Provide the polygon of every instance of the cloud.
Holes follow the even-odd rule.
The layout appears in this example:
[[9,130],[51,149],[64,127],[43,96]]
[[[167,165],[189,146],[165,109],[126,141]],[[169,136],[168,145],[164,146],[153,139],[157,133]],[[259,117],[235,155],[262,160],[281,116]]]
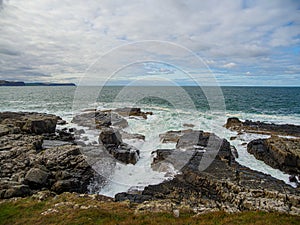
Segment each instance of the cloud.
[[223,64],[223,68],[229,68],[227,69],[233,68],[237,66],[236,63],[230,62],[232,63],[228,63],[224,65]]
[[[127,1],[93,0],[80,1],[62,0],[30,0],[26,1],[16,0],[5,1],[0,0],[0,5],[4,6],[0,12],[0,60],[1,76],[5,74],[13,79],[16,74],[24,74],[24,79],[31,80],[46,79],[39,74],[46,74],[49,81],[62,80],[63,77],[80,77],[85,71],[98,57],[123,44],[144,40],[154,40],[169,41],[188,48],[203,59],[215,71],[222,65],[226,68],[235,68],[236,72],[240,74],[254,70],[270,76],[293,70],[287,69],[293,66],[294,75],[299,77],[299,55],[292,53],[290,49],[300,45],[300,3],[296,1],[264,0],[260,1],[252,0],[235,1],[227,0],[221,2],[216,0],[199,1],[195,0],[179,1],[165,0],[142,1],[134,0]],[[151,72],[173,74],[171,69],[162,67],[160,72],[157,68]],[[130,51],[115,59],[122,61],[122,57],[131,57],[136,51]],[[162,54],[155,57],[164,59],[167,55]],[[181,60],[189,62],[183,55]],[[287,81],[291,73],[286,74]],[[31,68],[24,71],[24,67]],[[147,68],[143,71],[147,74]],[[112,66],[116,63],[112,61]]]

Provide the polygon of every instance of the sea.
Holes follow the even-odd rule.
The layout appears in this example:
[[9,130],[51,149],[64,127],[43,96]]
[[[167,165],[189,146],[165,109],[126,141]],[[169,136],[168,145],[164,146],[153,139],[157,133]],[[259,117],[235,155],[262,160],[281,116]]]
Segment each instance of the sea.
[[270,167],[247,152],[245,143],[258,138],[265,138],[270,136],[255,134],[244,134],[240,135],[223,127],[228,117],[237,117],[243,120],[250,120],[281,124],[293,124],[300,125],[300,87],[218,87],[170,86],[166,87],[162,86],[107,86],[103,87],[89,86],[29,87],[0,87],[0,111],[28,111],[49,113],[58,115],[69,123],[65,126],[69,128],[85,129],[85,134],[81,137],[86,144],[94,144],[98,141],[99,131],[91,130],[85,127],[80,127],[71,122],[73,116],[87,109],[111,109],[125,107],[140,107],[143,111],[154,113],[146,119],[134,117],[127,118],[129,126],[124,130],[130,133],[137,133],[145,135],[145,141],[139,140],[123,140],[140,149],[140,158],[136,165],[117,163],[107,178],[108,181],[99,188],[99,193],[109,196],[113,196],[117,193],[130,190],[142,190],[146,185],[159,183],[170,178],[180,171],[169,169],[168,173],[155,171],[151,167],[153,156],[152,152],[157,149],[171,149],[175,147],[175,143],[161,143],[159,135],[170,130],[196,129],[215,133],[219,136],[228,140],[232,137],[238,137],[229,142],[237,149],[239,156],[236,160],[241,164],[274,177],[292,185],[289,181],[289,175]]

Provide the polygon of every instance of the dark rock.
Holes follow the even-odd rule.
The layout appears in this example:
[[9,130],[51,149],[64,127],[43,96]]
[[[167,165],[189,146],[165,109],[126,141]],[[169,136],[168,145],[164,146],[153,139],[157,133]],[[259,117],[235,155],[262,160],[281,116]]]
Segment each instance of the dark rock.
[[16,185],[9,188],[10,189],[3,190],[3,194],[0,194],[0,197],[3,198],[21,197],[24,197],[30,195],[32,193],[30,189],[27,185]]
[[147,119],[147,115],[151,115],[154,113],[150,112],[142,112],[140,108],[117,108],[119,109],[115,109],[114,112],[118,113],[119,115],[129,117],[129,116],[133,116],[144,117],[142,118]]
[[122,139],[121,135],[119,131],[112,128],[105,128],[104,130],[103,128],[99,136],[99,143],[101,143],[106,146],[110,145],[117,146],[118,146],[123,142]]
[[103,145],[112,156],[118,160],[127,164],[130,163],[135,165],[139,157],[139,150],[132,146],[125,143],[123,143],[120,132],[119,131],[112,128],[106,128],[104,129],[103,129],[99,136],[99,143],[103,144]]
[[49,172],[42,170],[38,168],[31,168],[26,174],[24,183],[29,185],[30,187],[37,188],[43,187],[47,186],[46,181],[47,183],[47,179],[49,176]]
[[149,201],[152,200],[152,196],[135,194],[129,194],[125,192],[121,192],[123,193],[119,193],[115,195],[115,198],[114,196],[116,202],[125,201],[125,200],[129,200],[130,202],[141,203],[145,201]]
[[263,161],[267,164],[274,168],[279,169],[285,172],[292,174],[300,174],[300,140],[296,139],[280,138],[281,137],[272,136],[271,138],[265,139],[257,139],[250,142],[247,146],[247,151],[252,154],[258,159]]
[[80,184],[79,180],[75,179],[68,179],[66,180],[59,180],[55,182],[51,188],[51,190],[57,193],[58,194],[60,194],[64,192],[78,192],[78,188],[80,188]]
[[182,135],[189,132],[192,132],[192,130],[190,129],[186,130],[172,131],[169,131],[163,134],[160,134],[159,136],[163,143],[173,142],[177,142]]
[[42,146],[44,150],[45,149],[61,146],[68,145],[72,145],[72,143],[70,142],[65,141],[53,140],[45,140],[44,139],[43,144]]
[[68,123],[64,120],[60,119],[57,121],[57,125],[66,125]]
[[117,114],[110,111],[87,111],[75,116],[72,120],[72,122],[81,126],[85,126],[85,127],[101,129],[105,127],[114,126],[123,128],[127,126],[128,126],[128,124],[126,120]]
[[208,133],[201,131],[192,131],[184,134],[180,137],[176,145],[176,148],[181,149],[195,149],[195,146],[201,146],[205,147],[207,146],[210,135],[210,133]]
[[134,139],[145,140],[145,136],[141,134],[134,134],[123,131],[120,131],[122,139]]
[[300,127],[299,125],[287,124],[277,124],[261,122],[260,121],[254,122],[256,121],[247,120],[243,122],[238,119],[239,118],[232,117],[234,118],[228,118],[227,122],[225,126],[226,128],[240,132],[244,132],[255,133],[273,135],[290,135],[299,137],[300,135]]

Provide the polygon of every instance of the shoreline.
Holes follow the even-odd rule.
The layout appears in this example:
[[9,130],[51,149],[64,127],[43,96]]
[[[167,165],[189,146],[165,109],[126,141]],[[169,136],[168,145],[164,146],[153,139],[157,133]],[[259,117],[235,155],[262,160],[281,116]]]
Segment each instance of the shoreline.
[[[88,111],[72,119],[74,123],[93,126],[91,119],[96,118],[96,122],[100,136],[99,143],[86,146],[81,143],[74,142],[74,134],[80,135],[83,131],[69,128],[54,132],[58,123],[61,129],[65,121],[54,115],[34,113],[24,113],[20,114],[9,112],[0,114],[2,148],[0,154],[9,154],[22,151],[23,160],[29,159],[37,162],[24,167],[27,172],[19,174],[16,181],[9,181],[13,177],[10,170],[12,161],[8,162],[4,160],[2,164],[6,169],[2,170],[2,176],[6,181],[2,183],[1,196],[6,198],[35,194],[42,187],[47,187],[58,194],[67,191],[73,191],[81,193],[86,193],[91,180],[98,179],[97,183],[106,182],[104,177],[98,176],[92,168],[96,164],[100,166],[101,159],[110,160],[112,165],[121,160],[124,163],[135,164],[139,159],[138,149],[124,143],[120,137],[122,129],[127,126],[127,120],[131,117],[137,117],[144,121],[147,121],[147,114],[151,116],[150,112],[144,112],[139,109],[124,108],[111,111]],[[283,187],[290,199],[300,199],[298,188],[292,188],[282,182],[268,175],[254,171],[237,163],[229,142],[213,134],[191,129],[191,131],[180,134],[175,141],[176,149],[167,151],[161,150],[160,157],[157,152],[151,165],[164,170],[168,168],[165,163],[175,166],[175,170],[180,170],[182,174],[175,174],[173,178],[156,185],[149,185],[142,191],[134,191],[130,193],[119,193],[115,198],[116,202],[126,200],[140,204],[146,201],[154,201],[161,199],[171,201],[189,202],[191,209],[197,205],[209,212],[216,209],[228,212],[237,212],[247,210],[255,210],[278,211],[299,215],[300,208],[299,202],[289,202],[293,207],[285,208],[286,202],[279,193]],[[208,142],[211,138],[216,145],[223,146],[207,169],[203,171],[197,169],[200,161],[207,151],[211,151]],[[176,169],[176,165],[186,156],[187,152],[179,150],[182,148],[191,150],[191,158]],[[266,208],[256,204],[256,198],[267,199],[264,201],[270,201]],[[128,138],[138,139],[143,137],[136,134],[126,134]],[[57,162],[68,173],[63,175],[62,170],[55,166]],[[60,164],[60,158],[67,156],[64,160],[66,164]],[[257,193],[256,187],[262,188],[266,191]],[[233,199],[241,199],[238,205],[232,202]],[[85,176],[80,182],[74,178]],[[27,147],[23,150],[19,149],[20,144]],[[49,160],[49,164],[44,164],[45,159]],[[199,146],[202,150],[195,149],[195,146]],[[24,170],[15,163],[15,167]],[[187,198],[184,192],[190,193]],[[203,203],[203,195],[207,201]],[[95,186],[94,192],[100,187]],[[83,167],[83,170],[73,169]],[[191,196],[201,194],[195,198]],[[166,194],[174,192],[175,195]],[[87,175],[84,171],[90,171]],[[180,195],[179,190],[184,191]],[[215,193],[216,187],[219,192]],[[191,186],[186,186],[188,182]],[[227,194],[229,189],[231,194]],[[102,153],[99,155],[100,148]]]

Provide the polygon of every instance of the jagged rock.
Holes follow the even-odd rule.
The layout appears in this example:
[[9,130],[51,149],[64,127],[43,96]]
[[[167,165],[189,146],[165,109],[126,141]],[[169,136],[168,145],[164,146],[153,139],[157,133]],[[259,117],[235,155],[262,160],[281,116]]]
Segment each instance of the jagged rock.
[[32,193],[30,189],[27,185],[24,185],[20,184],[22,185],[17,185],[11,186],[7,189],[3,189],[1,188],[0,194],[0,198],[5,198],[20,197],[24,197],[30,195]]
[[101,143],[106,146],[112,145],[115,146],[119,146],[122,142],[123,144],[122,137],[119,131],[112,128],[105,128],[104,130],[103,128],[99,136],[99,143]]
[[142,112],[140,108],[130,108],[124,107],[126,108],[119,108],[114,110],[114,112],[115,112],[122,116],[133,116],[144,117],[142,118],[147,119],[147,115],[151,115],[154,113],[150,112]]
[[[146,197],[147,201],[170,201],[177,206],[184,205],[201,213],[208,211],[215,211],[238,212],[246,210],[253,210],[274,211],[292,214],[299,214],[300,204],[300,199],[299,192],[283,182],[276,179],[270,176],[250,169],[241,165],[235,161],[232,155],[229,142],[214,135],[200,132],[193,132],[197,138],[189,136],[183,140],[197,140],[189,146],[186,141],[182,142],[186,148],[192,145],[201,143],[208,152],[211,148],[218,148],[217,155],[209,166],[204,170],[199,170],[199,166],[202,162],[203,152],[190,149],[184,152],[193,152],[192,156],[185,166],[181,169],[181,173],[176,175],[172,180],[167,180],[160,184],[146,186],[141,194],[133,195],[127,195],[123,193],[117,196],[116,200],[128,200],[132,202],[139,201],[144,201],[142,196]],[[181,149],[174,150],[160,150],[154,151],[157,155],[155,159],[157,164],[166,160],[173,154]],[[219,144],[208,144],[210,142]],[[210,135],[211,140],[208,141]]]
[[48,185],[46,183],[49,176],[49,172],[47,171],[42,170],[38,168],[32,168],[26,173],[24,183],[28,184],[31,187],[35,188],[44,187]]
[[134,134],[123,131],[120,131],[122,139],[132,139],[145,140],[145,136],[141,134]]
[[203,146],[203,147],[207,146],[211,133],[200,131],[191,131],[186,133],[185,133],[179,138],[177,143],[176,146],[177,149],[195,149],[195,146]]
[[72,122],[81,126],[100,129],[111,126],[111,125],[114,126],[124,128],[128,126],[128,124],[126,120],[119,115],[110,111],[87,111],[75,116],[72,120]]
[[299,125],[287,124],[277,124],[261,122],[260,121],[254,122],[256,121],[247,120],[243,122],[238,119],[239,118],[233,117],[232,118],[228,118],[227,122],[225,125],[226,128],[240,132],[244,132],[255,133],[273,135],[288,135],[300,137],[300,127]]
[[59,117],[49,114],[40,113],[20,112],[1,112],[0,115],[0,123],[3,124],[7,124],[12,125],[21,129],[21,131],[33,134],[54,133],[55,131],[56,125],[59,118]]
[[152,199],[152,196],[143,195],[135,194],[129,194],[125,192],[121,192],[123,193],[119,193],[115,195],[115,201],[121,201],[130,200],[131,202],[140,203],[145,202],[143,201],[148,201]]
[[99,136],[99,143],[102,143],[107,150],[112,156],[118,160],[127,164],[129,163],[134,164],[138,161],[139,155],[139,150],[132,146],[125,143],[123,143],[121,135],[119,131],[112,128],[107,128],[103,129]]
[[250,142],[247,146],[247,151],[252,154],[258,159],[263,161],[267,164],[274,168],[279,169],[285,172],[292,174],[300,174],[300,139],[293,139],[283,138],[272,136],[271,138],[265,139],[257,139]]
[[44,140],[43,143],[42,147],[44,148],[42,149],[46,149],[55,147],[67,145],[71,145],[72,144],[71,142],[56,140]]
[[172,131],[166,131],[168,132],[159,135],[160,138],[163,143],[173,142],[177,142],[182,135],[189,132],[192,132],[192,130],[190,129],[186,130]]

